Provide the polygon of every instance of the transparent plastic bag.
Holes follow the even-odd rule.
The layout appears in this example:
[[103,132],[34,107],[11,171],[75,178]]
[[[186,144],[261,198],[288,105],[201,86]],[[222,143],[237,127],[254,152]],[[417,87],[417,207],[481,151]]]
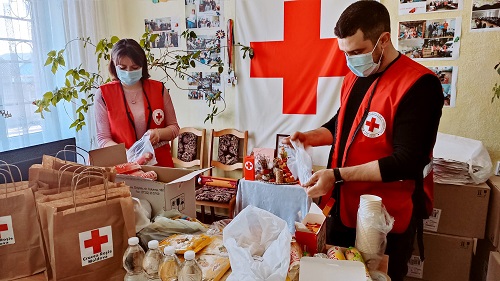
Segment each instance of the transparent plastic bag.
[[293,148],[288,150],[287,151],[289,158],[287,163],[290,170],[295,178],[299,180],[302,184],[308,182],[312,175],[312,158],[310,153],[304,148],[303,144],[299,141],[294,141],[290,140]]
[[240,281],[282,281],[286,278],[290,261],[290,250],[291,236],[286,222],[280,218],[269,212],[250,205],[249,205],[238,214],[223,230],[223,241],[228,253],[231,265],[232,271],[231,275],[226,279],[229,281],[237,280]]
[[135,162],[141,165],[153,165],[157,164],[157,161],[155,155],[154,149],[150,141],[150,135],[149,131],[144,134],[142,138],[136,141],[127,151],[127,162]]

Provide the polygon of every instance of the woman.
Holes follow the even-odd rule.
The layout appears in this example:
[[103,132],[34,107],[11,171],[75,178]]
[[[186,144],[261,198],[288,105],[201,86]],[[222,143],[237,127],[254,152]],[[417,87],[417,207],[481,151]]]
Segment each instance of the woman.
[[99,146],[103,147],[123,143],[127,149],[129,148],[149,130],[150,140],[155,148],[155,155],[159,166],[173,167],[172,159],[168,142],[178,136],[179,130],[175,112],[169,93],[161,82],[150,79],[145,52],[134,39],[122,39],[113,46],[111,53],[111,60],[109,66],[109,71],[114,81],[101,86],[97,91],[95,96],[96,106],[97,136]]

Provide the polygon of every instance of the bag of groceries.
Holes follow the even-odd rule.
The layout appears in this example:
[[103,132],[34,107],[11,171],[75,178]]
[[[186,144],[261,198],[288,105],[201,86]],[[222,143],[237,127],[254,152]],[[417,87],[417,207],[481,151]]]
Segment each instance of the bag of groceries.
[[[127,241],[129,237],[135,236],[135,221],[133,205],[128,186],[123,183],[108,182],[109,177],[107,170],[96,167],[88,167],[79,172],[75,170],[70,190],[48,193],[38,190],[37,203],[43,236],[49,260],[47,275],[49,280],[123,280],[125,272],[122,267],[122,257],[127,246]],[[100,179],[99,184],[93,179]]]
[[6,164],[0,164],[0,197],[0,280],[10,280],[28,276],[44,271],[46,268],[46,264],[41,234],[34,200],[33,191],[28,187],[28,181],[13,182],[12,171],[17,171],[21,174],[18,168],[12,165]]
[[232,270],[231,275],[226,279],[229,281],[235,280],[242,281],[257,281],[261,280],[274,281],[272,280],[280,281],[285,280],[287,275],[290,261],[290,248],[291,238],[286,221],[265,210],[249,205],[238,214],[223,230],[223,241],[228,253]]

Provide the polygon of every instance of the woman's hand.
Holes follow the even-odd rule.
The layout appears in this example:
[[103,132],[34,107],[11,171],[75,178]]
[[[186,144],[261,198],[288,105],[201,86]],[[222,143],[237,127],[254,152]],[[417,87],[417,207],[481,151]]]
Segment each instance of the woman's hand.
[[306,188],[306,192],[308,196],[312,198],[316,198],[324,195],[328,193],[328,191],[334,187],[335,177],[332,169],[323,169],[314,173],[311,177],[308,182],[302,184],[302,186]]
[[159,143],[160,141],[160,133],[158,129],[151,129],[147,131],[150,133],[150,141],[152,145],[155,145]]

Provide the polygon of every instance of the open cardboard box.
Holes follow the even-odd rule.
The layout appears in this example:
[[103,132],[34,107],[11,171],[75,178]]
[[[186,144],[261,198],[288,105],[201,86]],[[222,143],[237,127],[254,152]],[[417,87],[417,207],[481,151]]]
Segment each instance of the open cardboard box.
[[[155,181],[134,176],[117,174],[115,181],[123,181],[130,186],[131,195],[137,198],[146,200],[151,203],[153,217],[165,210],[177,209],[180,212],[194,218],[196,217],[195,196],[195,176],[204,172],[211,168],[202,169],[193,171],[193,170],[182,169],[151,166],[141,166],[143,171],[155,171],[159,178]],[[109,167],[127,162],[126,151],[123,144],[93,150],[89,152],[91,164],[103,167]]]
[[302,221],[302,223],[305,227],[306,223],[319,224],[320,226],[317,232],[314,233],[307,229],[299,228],[296,226],[295,238],[298,243],[303,246],[305,245],[308,252],[312,255],[319,252],[319,253],[324,252],[326,244],[326,225],[325,221],[326,217],[323,213],[321,209],[314,203],[312,203],[309,212]]

